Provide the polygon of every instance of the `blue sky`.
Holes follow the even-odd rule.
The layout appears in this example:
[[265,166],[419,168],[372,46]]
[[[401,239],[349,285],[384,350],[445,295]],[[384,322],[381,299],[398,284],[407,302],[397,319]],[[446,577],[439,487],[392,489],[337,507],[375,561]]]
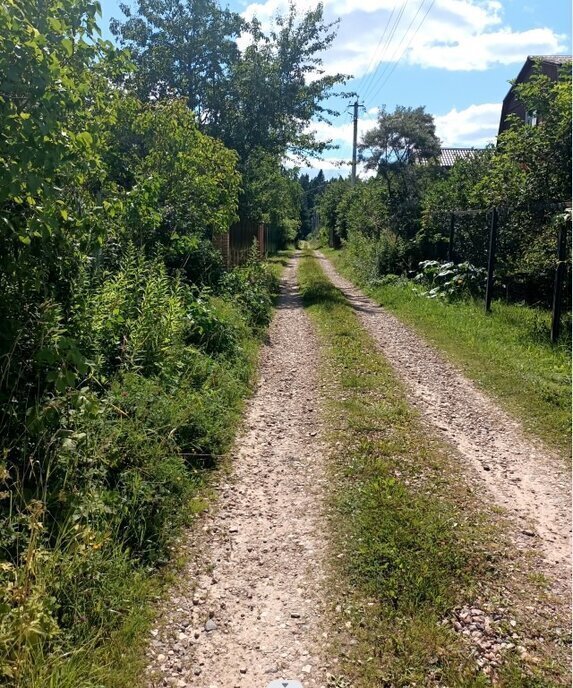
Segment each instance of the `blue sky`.
[[[364,106],[358,130],[363,131],[373,126],[378,106],[383,105],[392,110],[396,105],[423,106],[434,116],[443,145],[480,147],[494,140],[498,125],[501,102],[509,87],[508,81],[516,76],[529,54],[562,54],[571,52],[571,3],[567,0],[323,0],[327,20],[341,18],[338,34],[332,47],[324,56],[324,68],[331,73],[341,72],[354,75],[345,88],[357,91]],[[320,137],[332,139],[340,146],[314,165],[334,174],[337,161],[349,159],[352,130],[350,115],[344,112],[330,127],[320,123],[315,127]],[[288,0],[264,0],[254,3],[243,0],[230,0],[227,5],[249,18],[255,15],[265,24],[286,7]],[[118,1],[103,0],[102,27],[105,33],[111,17],[122,17]],[[317,4],[308,0],[294,0],[300,12]],[[344,110],[347,103],[340,101],[334,104]]]

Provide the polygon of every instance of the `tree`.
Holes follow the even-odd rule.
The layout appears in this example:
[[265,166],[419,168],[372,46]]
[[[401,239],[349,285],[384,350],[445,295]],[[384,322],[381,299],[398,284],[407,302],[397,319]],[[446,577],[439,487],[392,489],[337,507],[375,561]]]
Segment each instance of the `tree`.
[[384,173],[388,168],[392,169],[437,157],[440,151],[440,142],[435,133],[435,126],[432,115],[426,113],[424,107],[411,108],[398,105],[393,113],[388,113],[385,108],[380,108],[377,126],[366,133],[359,147],[362,159],[366,162],[366,167]]
[[231,68],[236,64],[240,56],[236,40],[246,25],[239,15],[227,9],[222,10],[214,0],[138,0],[135,12],[125,4],[120,5],[127,21],[111,20],[111,32],[120,39],[122,45],[129,48],[133,60],[138,68],[128,79],[128,83],[142,99],[185,98],[188,106],[196,114],[200,125],[216,127],[227,101]]
[[[483,201],[477,198],[475,192],[477,186],[489,171],[496,148],[491,146],[483,150],[477,150],[469,158],[457,160],[451,169],[438,176],[428,184],[423,196],[421,229],[416,239],[423,258],[446,259],[449,240],[450,224],[450,211],[462,209],[476,209],[483,208]],[[459,217],[455,220],[455,244],[454,259],[469,260],[474,265],[485,267],[487,263],[488,233],[483,229],[487,220],[485,210],[482,214]]]
[[538,115],[538,126],[529,126],[514,115],[510,128],[502,133],[498,139],[497,151],[488,172],[476,190],[476,196],[484,202],[492,204],[514,204],[538,201],[563,201],[571,196],[571,64],[562,69],[558,82],[540,73],[533,76],[529,81],[516,86],[516,93],[528,111],[536,111]]
[[527,110],[535,110],[538,114],[538,126],[530,126],[515,117],[510,128],[502,133],[498,139],[497,149],[485,174],[474,189],[474,197],[483,207],[504,206],[509,210],[504,214],[498,254],[498,270],[504,281],[512,290],[514,297],[549,301],[556,260],[556,224],[560,221],[555,206],[570,199],[572,166],[571,151],[571,64],[562,69],[559,80],[555,81],[540,73],[516,87],[517,94]]
[[392,114],[382,108],[379,113],[377,126],[366,133],[359,147],[361,159],[365,161],[367,169],[376,170],[379,178],[385,183],[388,197],[390,224],[396,234],[407,239],[413,239],[419,228],[420,206],[423,190],[428,179],[434,172],[432,167],[425,164],[440,153],[440,142],[436,135],[433,117],[425,111],[424,107],[415,108],[398,106]]
[[325,186],[318,202],[318,207],[321,231],[326,231],[327,235],[337,231],[340,225],[339,221],[340,211],[340,204],[345,195],[350,188],[350,180],[341,178],[330,180]]
[[256,222],[264,222],[278,228],[280,236],[280,241],[283,245],[295,239],[300,225],[300,211],[302,190],[295,171],[285,169],[278,158],[260,147],[252,152],[248,159],[243,165],[243,189],[240,198],[240,205],[244,217]]
[[[324,23],[322,4],[300,16],[293,3],[286,15],[276,17],[274,26],[266,33],[257,19],[247,23],[236,14],[219,8],[213,0],[187,0],[183,3],[172,0],[139,0],[136,14],[121,6],[128,19],[124,22],[114,21],[112,28],[130,50],[139,70],[129,81],[140,95],[153,99],[176,96],[183,97],[197,116],[202,129],[238,152],[244,166],[254,151],[262,149],[279,159],[288,154],[300,156],[320,154],[330,146],[328,142],[318,141],[308,128],[313,118],[324,119],[336,113],[321,104],[346,77],[324,74],[320,54],[331,45],[336,33],[336,24]],[[248,43],[244,50],[240,52],[235,41],[241,32]]]
[[313,219],[317,210],[317,204],[326,187],[324,172],[320,169],[318,173],[314,178],[310,179],[308,174],[304,174],[299,177],[299,182],[302,188],[301,209],[301,222],[300,235],[304,238],[313,230]]
[[487,210],[495,206],[500,210],[496,274],[505,286],[505,295],[518,299],[549,303],[555,267],[557,224],[563,220],[556,204],[569,200],[571,184],[571,66],[564,69],[557,82],[538,72],[527,82],[516,86],[516,92],[526,109],[538,112],[538,126],[530,126],[514,116],[510,128],[499,136],[497,146],[479,152],[470,159],[457,162],[444,178],[437,179],[428,186],[424,198],[423,227],[418,237],[420,247],[426,257],[445,257],[445,248],[449,231],[448,209],[481,209],[480,214],[458,217],[456,221],[455,259],[469,261],[484,268],[487,263]]

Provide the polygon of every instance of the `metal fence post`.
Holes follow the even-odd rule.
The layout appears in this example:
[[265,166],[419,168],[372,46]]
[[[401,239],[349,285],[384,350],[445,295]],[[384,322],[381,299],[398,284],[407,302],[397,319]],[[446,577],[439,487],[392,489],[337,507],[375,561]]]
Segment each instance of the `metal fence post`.
[[448,247],[448,251],[447,258],[449,262],[453,262],[453,251],[455,231],[455,213],[451,211],[450,217],[449,240]]
[[491,312],[491,304],[493,292],[495,257],[497,239],[498,217],[498,212],[497,208],[493,208],[491,216],[488,257],[487,280],[485,302],[485,312]]
[[557,256],[558,260],[555,272],[554,282],[552,312],[551,341],[554,345],[559,339],[561,319],[563,282],[565,273],[566,247],[566,240],[568,232],[571,227],[571,217],[565,223],[561,223],[559,229],[557,245]]

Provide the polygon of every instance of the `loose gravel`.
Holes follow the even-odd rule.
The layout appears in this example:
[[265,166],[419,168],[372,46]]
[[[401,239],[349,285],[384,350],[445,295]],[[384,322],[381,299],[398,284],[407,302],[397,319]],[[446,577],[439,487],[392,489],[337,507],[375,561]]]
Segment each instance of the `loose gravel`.
[[262,687],[279,678],[301,680],[306,688],[325,685],[326,667],[320,654],[319,630],[324,604],[324,504],[325,478],[319,428],[318,343],[295,286],[297,257],[285,268],[280,302],[261,356],[259,382],[246,414],[244,430],[237,440],[230,471],[217,487],[219,505],[204,518],[201,535],[190,533],[187,545],[189,561],[153,632],[149,647],[149,687],[205,688]]
[[335,286],[341,290],[357,313],[361,322],[373,338],[405,384],[410,400],[467,463],[471,480],[484,495],[489,503],[502,507],[514,522],[514,541],[520,549],[538,548],[545,561],[544,572],[553,581],[554,591],[569,596],[571,575],[571,502],[570,479],[561,461],[541,445],[526,437],[520,425],[421,338],[390,313],[362,294],[352,283],[340,276],[323,254],[317,254],[322,267]]

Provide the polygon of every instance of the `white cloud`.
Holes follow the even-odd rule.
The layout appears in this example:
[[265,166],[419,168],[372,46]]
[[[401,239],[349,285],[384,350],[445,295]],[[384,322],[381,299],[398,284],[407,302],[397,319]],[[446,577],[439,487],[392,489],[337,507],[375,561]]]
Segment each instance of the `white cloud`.
[[489,143],[493,143],[497,134],[501,109],[501,105],[497,103],[473,104],[461,111],[454,108],[444,115],[435,116],[436,132],[444,147],[453,146],[483,147]]
[[[432,0],[408,1],[398,23],[393,27],[402,6],[394,0],[324,0],[326,20],[342,19],[336,41],[325,57],[326,70],[330,73],[341,72],[359,77],[373,72],[379,63],[389,66],[399,60],[425,67],[434,67],[452,71],[484,70],[496,64],[521,64],[528,54],[554,54],[565,50],[564,37],[546,26],[517,32],[504,22],[502,3],[497,0],[436,0],[427,17],[426,12]],[[287,0],[268,0],[249,5],[243,13],[248,19],[255,15],[265,25],[269,25],[278,12],[284,12],[288,6]],[[295,0],[296,9],[300,12],[316,7],[316,3],[308,0]],[[380,39],[388,27],[381,45]]]
[[[332,125],[325,122],[312,122],[308,129],[314,132],[318,140],[324,142],[330,140],[342,148],[351,147],[353,134],[353,122],[347,117],[347,121],[339,122]],[[358,141],[362,136],[367,130],[372,128],[376,124],[378,109],[373,107],[368,113],[360,115],[358,123]]]

